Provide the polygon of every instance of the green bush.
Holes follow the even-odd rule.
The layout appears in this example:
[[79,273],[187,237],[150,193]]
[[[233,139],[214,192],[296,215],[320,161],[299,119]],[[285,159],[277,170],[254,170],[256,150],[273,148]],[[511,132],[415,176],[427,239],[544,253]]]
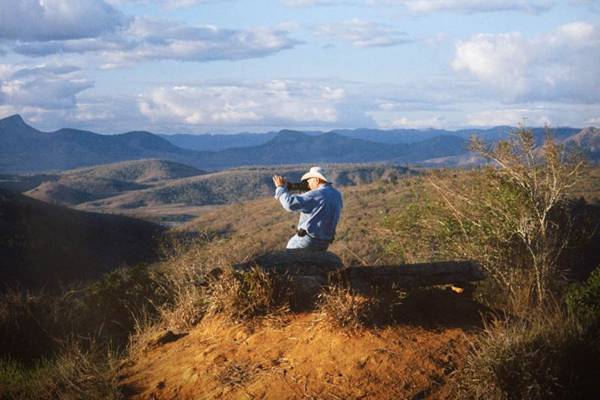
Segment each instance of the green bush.
[[586,281],[582,284],[575,284],[569,288],[566,298],[566,302],[569,312],[581,321],[585,323],[593,323],[600,320],[600,267],[594,270]]

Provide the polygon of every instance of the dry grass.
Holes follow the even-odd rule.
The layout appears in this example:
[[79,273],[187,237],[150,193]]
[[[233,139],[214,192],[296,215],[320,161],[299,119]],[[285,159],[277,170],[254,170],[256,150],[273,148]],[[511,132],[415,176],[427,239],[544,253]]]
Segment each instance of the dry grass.
[[382,304],[381,300],[375,297],[367,296],[353,293],[347,289],[339,287],[329,287],[319,297],[319,311],[324,320],[332,326],[338,328],[343,328],[353,330],[359,329],[365,326],[370,325],[378,318],[382,308]]
[[144,354],[144,352],[150,348],[152,343],[160,334],[166,330],[165,323],[148,314],[145,314],[140,316],[136,319],[134,328],[128,339],[128,344],[126,350],[128,360],[135,360]]
[[474,339],[472,352],[468,355],[466,366],[457,377],[457,396],[461,398],[480,399],[544,399],[593,398],[598,392],[597,375],[600,371],[600,343],[596,332],[583,328],[559,309],[552,309],[542,313],[531,314],[530,318],[524,320],[496,319],[487,324],[482,334]]
[[80,342],[71,341],[61,349],[58,356],[52,360],[42,360],[32,367],[28,367],[21,363],[8,359],[0,359],[0,398],[4,399],[43,400],[53,400],[57,399],[66,400],[86,399],[95,400],[115,400],[124,398],[117,388],[117,372],[118,354],[89,342],[83,346]]
[[247,272],[243,273],[229,269],[225,269],[219,279],[214,281],[210,287],[208,312],[212,314],[221,314],[235,321],[242,321],[264,316],[282,314],[288,312],[293,298],[293,289],[288,277],[278,274],[269,274],[256,267]]

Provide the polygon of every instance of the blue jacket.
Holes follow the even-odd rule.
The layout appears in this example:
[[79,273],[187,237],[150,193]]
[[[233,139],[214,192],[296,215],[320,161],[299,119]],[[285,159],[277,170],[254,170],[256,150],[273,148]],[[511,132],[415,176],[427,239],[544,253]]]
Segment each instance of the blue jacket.
[[343,206],[342,196],[340,192],[332,187],[330,184],[326,184],[302,194],[295,195],[289,193],[286,187],[277,187],[275,193],[275,198],[279,200],[283,207],[288,211],[296,211],[301,213],[299,218],[298,227],[307,231],[308,235],[314,238],[328,241],[333,239]]

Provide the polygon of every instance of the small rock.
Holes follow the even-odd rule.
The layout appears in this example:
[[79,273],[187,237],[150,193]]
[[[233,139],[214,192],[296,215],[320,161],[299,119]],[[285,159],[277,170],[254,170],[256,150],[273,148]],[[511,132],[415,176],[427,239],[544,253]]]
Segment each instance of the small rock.
[[155,347],[163,345],[177,340],[182,337],[186,336],[189,333],[185,332],[179,333],[175,333],[170,330],[168,330],[163,333],[159,335],[156,339],[152,340],[149,344],[151,347]]
[[222,366],[227,360],[227,359],[223,354],[219,354],[213,359],[213,363],[217,365],[218,366]]

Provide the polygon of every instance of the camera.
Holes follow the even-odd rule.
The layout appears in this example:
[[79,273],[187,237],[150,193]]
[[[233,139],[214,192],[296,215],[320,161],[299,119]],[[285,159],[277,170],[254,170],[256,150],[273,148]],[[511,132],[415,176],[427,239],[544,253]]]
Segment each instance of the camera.
[[287,182],[287,189],[290,191],[305,192],[309,191],[308,181],[306,179],[305,181],[297,182]]

